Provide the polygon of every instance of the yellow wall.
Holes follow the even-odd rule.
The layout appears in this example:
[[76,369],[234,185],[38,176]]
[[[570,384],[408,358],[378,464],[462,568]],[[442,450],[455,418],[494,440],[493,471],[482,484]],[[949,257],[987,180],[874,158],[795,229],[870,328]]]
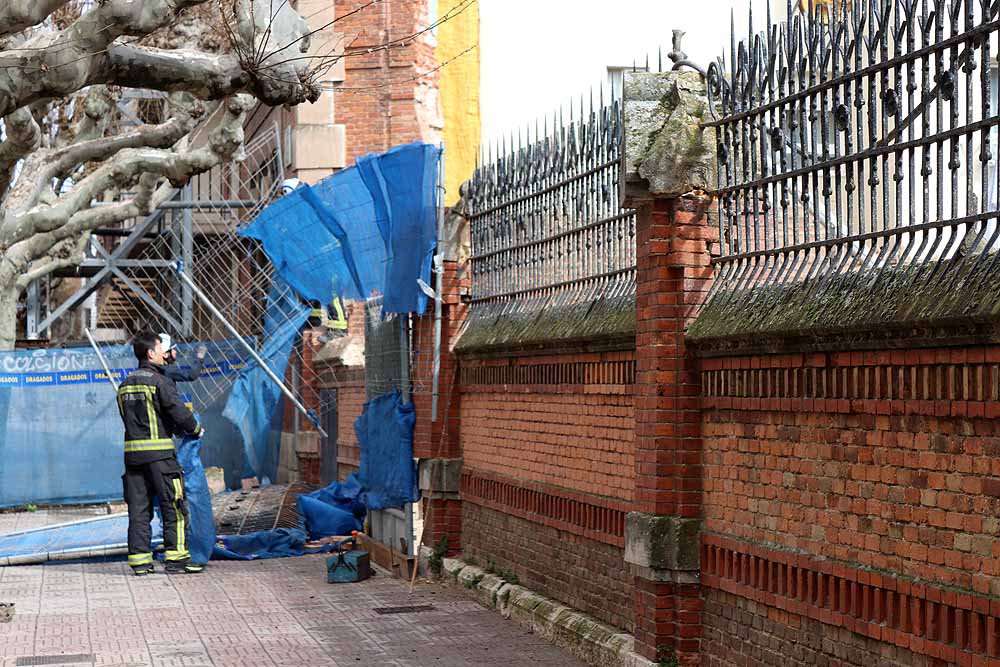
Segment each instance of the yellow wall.
[[[479,53],[477,48],[441,68],[439,87],[444,122],[443,137],[445,144],[445,205],[451,206],[459,199],[459,186],[473,174],[480,141],[480,76]],[[436,58],[439,63],[447,62],[479,41],[479,12],[478,3],[473,3],[467,10],[438,26]],[[438,16],[442,15],[455,6],[455,0],[438,0]]]

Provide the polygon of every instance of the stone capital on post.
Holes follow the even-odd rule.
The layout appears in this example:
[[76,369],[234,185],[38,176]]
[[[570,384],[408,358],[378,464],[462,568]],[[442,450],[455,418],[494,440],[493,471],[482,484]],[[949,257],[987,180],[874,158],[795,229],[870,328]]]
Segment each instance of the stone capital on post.
[[622,197],[623,205],[638,208],[651,199],[672,199],[713,190],[716,186],[715,132],[713,128],[703,128],[701,124],[710,117],[706,84],[697,72],[676,72],[625,72],[623,105],[624,129]]

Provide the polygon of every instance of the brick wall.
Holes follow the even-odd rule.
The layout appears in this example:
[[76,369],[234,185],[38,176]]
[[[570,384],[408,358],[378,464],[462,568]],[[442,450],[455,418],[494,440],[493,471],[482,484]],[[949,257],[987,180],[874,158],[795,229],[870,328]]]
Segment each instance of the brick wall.
[[[460,270],[455,261],[444,261],[442,277],[443,293],[440,324],[441,345],[439,362],[437,419],[433,412],[434,376],[435,318],[434,303],[429,303],[425,316],[413,319],[413,346],[414,350],[412,374],[414,392],[412,396],[417,418],[414,430],[413,456],[422,459],[456,459],[462,457],[460,421],[462,398],[459,387],[459,362],[451,350],[451,343],[456,337],[465,319],[467,306],[461,303],[461,295],[468,289],[468,273]],[[425,517],[423,537],[423,545],[433,546],[439,544],[443,537],[448,536],[448,555],[454,555],[462,551],[462,505],[460,500],[424,489],[422,509]]]
[[601,353],[463,361],[462,369],[462,449],[467,468],[510,476],[528,482],[542,482],[580,492],[624,500],[633,498],[635,473],[633,396],[634,354],[630,352]]
[[625,516],[632,501],[635,483],[633,396],[635,356],[631,351],[462,359],[461,374],[462,519],[463,552],[485,565],[492,559],[498,567],[516,573],[522,583],[624,630],[633,628],[631,577],[626,573],[623,557]]
[[[427,0],[389,0],[358,10],[367,0],[337,0],[337,31],[347,36],[345,64],[345,82],[335,95],[336,121],[346,125],[348,165],[353,164],[356,158],[369,153],[381,152],[398,145],[415,141],[439,142],[442,122],[438,99],[438,73],[420,76],[438,66],[435,55],[436,39],[431,31],[414,39],[402,48],[382,49],[367,53],[368,49],[408,37],[425,28],[430,22],[430,6]],[[385,84],[414,78],[417,80],[390,86]]]
[[782,612],[745,598],[718,590],[708,590],[705,595],[704,616],[705,628],[702,643],[702,666],[707,667],[816,667],[830,667],[846,665],[865,665],[869,667],[943,667],[944,661],[916,654],[906,649],[857,635],[844,628],[832,627],[799,615]]
[[[330,362],[321,362],[316,365],[317,385],[320,389],[337,389],[337,433],[328,435],[336,439],[338,469],[337,474],[338,480],[343,480],[360,465],[360,449],[354,429],[355,422],[361,414],[366,399],[363,368],[342,366],[337,360]],[[332,409],[332,406],[324,406],[324,409]]]
[[[859,641],[865,637],[914,652],[916,665],[930,658],[968,664],[995,664],[1000,656],[1000,604],[989,596],[1000,595],[1000,459],[1000,424],[1000,348],[990,346],[896,351],[732,357],[701,360],[701,379],[704,390],[705,533],[701,560],[705,584],[762,603],[760,614],[788,613],[851,632],[855,646],[837,665],[873,665]],[[724,637],[718,614],[706,616],[706,633]]]
[[540,524],[534,518],[526,519],[486,507],[463,498],[463,537],[465,541],[464,555],[472,557],[480,566],[494,565],[500,570],[517,575],[520,584],[549,596],[618,628],[632,631],[632,591],[621,548],[576,535],[567,531]]

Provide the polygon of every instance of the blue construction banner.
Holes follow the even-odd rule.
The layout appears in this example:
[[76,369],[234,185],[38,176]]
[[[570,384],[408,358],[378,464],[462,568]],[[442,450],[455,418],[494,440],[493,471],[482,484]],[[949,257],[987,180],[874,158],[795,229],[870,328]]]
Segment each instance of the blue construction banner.
[[[101,502],[122,499],[123,431],[113,388],[95,352],[90,348],[65,348],[0,353],[0,507],[40,504]],[[222,402],[210,404],[203,380],[179,384],[180,393],[200,412],[208,434],[203,452],[204,464],[240,469],[243,455],[241,445],[233,444],[232,429],[221,416]],[[246,362],[239,346],[227,340],[212,343],[204,372],[213,382],[233,380]],[[130,345],[101,347],[116,382],[120,382],[137,364]],[[183,359],[186,347],[195,348],[196,343],[180,346]]]

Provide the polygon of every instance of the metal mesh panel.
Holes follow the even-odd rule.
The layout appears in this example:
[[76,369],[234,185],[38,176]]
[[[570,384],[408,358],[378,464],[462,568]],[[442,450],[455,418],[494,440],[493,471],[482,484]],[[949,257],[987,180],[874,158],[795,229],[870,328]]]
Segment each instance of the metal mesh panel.
[[819,4],[799,3],[800,14],[785,23],[771,25],[737,45],[735,31],[727,62],[715,62],[709,70],[709,94],[721,117],[707,124],[715,128],[718,146],[721,255],[713,299],[693,333],[700,335],[813,327],[834,328],[850,323],[900,322],[990,316],[1000,300],[995,286],[1000,256],[1000,227],[997,223],[997,64],[1000,4],[969,0],[844,0]]
[[616,329],[615,318],[589,314],[591,305],[599,301],[615,305],[608,310],[628,311],[635,292],[635,212],[621,207],[618,199],[623,127],[620,102],[616,99],[584,111],[582,101],[577,119],[559,120],[542,133],[536,127],[533,140],[501,149],[476,171],[468,186],[472,251],[471,265],[472,299],[463,345],[476,346],[497,343],[533,343],[550,336],[579,338],[601,335],[601,329]]

